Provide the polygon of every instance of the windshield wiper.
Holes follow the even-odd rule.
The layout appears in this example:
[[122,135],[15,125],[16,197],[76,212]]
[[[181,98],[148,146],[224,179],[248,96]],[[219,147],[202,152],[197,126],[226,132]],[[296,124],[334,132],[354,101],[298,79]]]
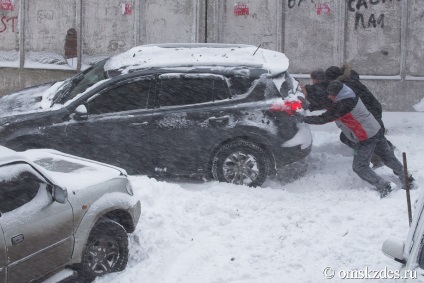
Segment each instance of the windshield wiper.
[[73,92],[72,91],[78,83],[82,81],[84,77],[84,73],[80,73],[71,79],[69,83],[63,88],[53,100],[51,106],[57,103],[63,104],[62,103],[67,100],[66,99],[69,93]]

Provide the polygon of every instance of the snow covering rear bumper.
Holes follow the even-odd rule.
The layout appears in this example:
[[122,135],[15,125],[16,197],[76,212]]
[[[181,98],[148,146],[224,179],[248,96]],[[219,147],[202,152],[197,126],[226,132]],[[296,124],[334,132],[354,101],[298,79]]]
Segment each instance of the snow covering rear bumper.
[[297,133],[290,139],[276,146],[274,145],[273,151],[277,170],[289,164],[300,161],[306,158],[310,154],[312,147],[312,134],[309,125],[304,123],[297,123],[296,126],[298,129]]
[[283,147],[275,148],[274,151],[274,155],[276,166],[276,170],[280,169],[285,166],[292,163],[301,161],[307,157],[310,153],[312,148],[312,144],[306,148],[302,148],[302,147],[303,146],[299,145],[292,147]]

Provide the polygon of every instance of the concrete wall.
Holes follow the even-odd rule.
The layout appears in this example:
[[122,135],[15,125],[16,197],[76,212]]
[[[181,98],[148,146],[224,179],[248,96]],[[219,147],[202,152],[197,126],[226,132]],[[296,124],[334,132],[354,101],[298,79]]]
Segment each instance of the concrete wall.
[[[290,72],[294,74],[304,83],[308,83],[308,73],[317,67],[325,68],[347,62],[360,73],[363,80],[381,101],[385,110],[410,111],[424,96],[424,1],[420,0],[267,0],[261,1],[171,0],[0,0],[0,94],[38,83],[68,77],[87,65],[140,44],[172,42],[209,42],[259,44],[263,47],[284,52],[290,58]],[[64,47],[67,31],[72,28],[77,29],[77,57],[70,63],[64,57]]]

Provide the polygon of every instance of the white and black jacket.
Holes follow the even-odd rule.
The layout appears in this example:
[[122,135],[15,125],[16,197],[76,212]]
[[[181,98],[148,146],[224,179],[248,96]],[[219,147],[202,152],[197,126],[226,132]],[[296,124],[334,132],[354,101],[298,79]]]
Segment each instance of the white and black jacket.
[[356,143],[364,141],[372,137],[378,133],[381,127],[377,120],[375,118],[367,109],[361,100],[350,88],[343,84],[343,87],[337,95],[335,100],[331,106],[322,114],[318,116],[308,116],[304,118],[304,122],[310,124],[323,124],[334,121],[343,132],[347,138]]

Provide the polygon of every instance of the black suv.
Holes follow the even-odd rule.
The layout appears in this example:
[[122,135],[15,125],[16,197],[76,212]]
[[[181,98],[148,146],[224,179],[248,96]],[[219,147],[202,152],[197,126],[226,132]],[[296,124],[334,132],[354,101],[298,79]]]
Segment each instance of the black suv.
[[29,148],[51,148],[123,167],[131,174],[146,174],[150,176],[203,176],[221,181],[259,187],[266,179],[288,164],[304,159],[310,152],[312,141],[309,126],[292,118],[292,114],[303,115],[304,111],[299,96],[303,96],[296,81],[287,73],[288,59],[281,53],[246,45],[210,44],[166,44],[140,46],[100,62],[68,80],[30,88],[0,98],[0,143],[15,150],[23,150]]

